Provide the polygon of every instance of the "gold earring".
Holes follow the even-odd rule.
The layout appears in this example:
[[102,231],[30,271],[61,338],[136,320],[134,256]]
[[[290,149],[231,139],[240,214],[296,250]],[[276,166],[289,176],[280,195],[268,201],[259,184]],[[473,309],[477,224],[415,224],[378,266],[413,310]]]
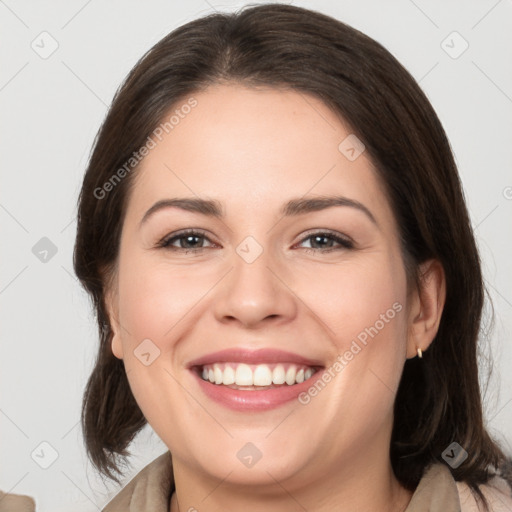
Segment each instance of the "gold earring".
[[418,347],[417,350],[417,354],[419,358],[422,358],[422,351],[420,347]]

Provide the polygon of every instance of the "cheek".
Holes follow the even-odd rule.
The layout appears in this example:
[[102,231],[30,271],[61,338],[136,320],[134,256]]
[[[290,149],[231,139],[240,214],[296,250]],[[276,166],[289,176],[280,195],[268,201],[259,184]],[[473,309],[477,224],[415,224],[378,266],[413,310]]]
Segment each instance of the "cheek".
[[[387,338],[392,337],[391,332],[403,332],[406,290],[405,273],[399,256],[389,256],[382,252],[378,257],[374,255],[337,264],[320,266],[315,270],[313,280],[310,271],[295,280],[299,288],[297,295],[304,299],[309,308],[320,318],[330,338],[336,340],[337,348],[341,351],[346,349],[346,344],[360,335],[360,339],[364,339],[366,332],[377,324],[377,329]],[[401,335],[392,342],[403,341]],[[382,335],[382,345],[384,340]]]
[[[187,265],[171,265],[164,261],[157,262],[141,255],[131,254],[125,256],[119,271],[119,317],[121,325],[124,364],[132,392],[145,417],[156,431],[160,431],[161,419],[168,417],[170,410],[194,410],[195,404],[178,383],[180,367],[182,363],[177,345],[195,328],[197,321],[196,311],[200,311],[205,296],[218,280],[218,273],[210,267],[198,265],[193,268]],[[167,425],[162,429],[173,428]]]
[[[316,384],[310,388],[312,412],[333,420],[334,429],[333,438],[337,439],[332,449],[346,450],[345,441],[351,439],[350,445],[356,447],[366,444],[389,422],[405,358],[405,300],[406,294],[404,273],[394,260],[390,259],[374,265],[354,266],[348,271],[339,272],[338,279],[333,279],[332,269],[327,272],[331,277],[319,275],[315,285],[316,293],[320,306],[317,312],[329,329],[335,353],[333,362],[328,367],[329,375],[327,384]],[[318,394],[314,387],[322,390]]]
[[387,414],[392,406],[405,360],[406,346],[406,279],[400,255],[382,254],[378,257],[372,256],[352,264],[326,266],[315,274],[315,279],[308,282],[309,296],[304,288],[299,296],[308,296],[307,304],[322,321],[332,343],[335,354],[330,367],[332,378],[328,384],[332,391],[320,397],[319,406],[333,416],[339,415],[340,404],[349,409],[355,422],[357,417],[363,422],[370,418],[379,423]]
[[190,321],[194,315],[189,314],[204,292],[204,285],[199,285],[200,280],[193,280],[185,268],[172,269],[164,264],[151,262],[144,258],[131,255],[124,260],[119,273],[119,318],[122,326],[121,337],[123,348],[123,358],[128,380],[133,394],[145,417],[159,435],[173,429],[171,424],[161,427],[162,418],[169,417],[169,411],[187,409],[185,402],[186,397],[176,379],[175,353],[174,348],[186,331],[191,329]]
[[160,262],[145,261],[140,260],[129,266],[129,270],[119,276],[119,316],[128,335],[123,337],[123,344],[136,344],[147,338],[153,340],[159,347],[162,352],[167,352],[172,347],[173,341],[186,323],[187,317],[215,281],[211,274],[195,269],[191,277],[191,267],[183,266],[170,266]]

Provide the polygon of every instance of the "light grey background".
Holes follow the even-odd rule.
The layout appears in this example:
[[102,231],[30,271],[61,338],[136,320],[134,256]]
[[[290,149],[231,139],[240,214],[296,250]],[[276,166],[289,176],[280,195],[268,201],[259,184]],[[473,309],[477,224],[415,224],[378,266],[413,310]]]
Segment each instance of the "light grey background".
[[[232,11],[244,2],[217,3],[198,0],[188,2],[69,0],[41,2],[0,0],[1,67],[0,71],[1,167],[0,216],[2,235],[0,287],[1,357],[1,389],[0,412],[1,441],[0,490],[34,495],[40,512],[99,510],[116,492],[116,486],[103,484],[86,460],[79,422],[81,395],[97,349],[96,327],[89,302],[73,274],[72,263],[77,195],[93,140],[118,85],[142,54],[173,28],[214,10]],[[484,274],[495,306],[496,322],[487,354],[497,362],[484,402],[490,430],[512,453],[512,170],[512,4],[511,0],[459,1],[344,1],[296,1],[292,3],[325,12],[363,31],[389,49],[416,78],[429,97],[448,134],[458,164],[483,261]],[[126,480],[167,448],[148,427],[133,445],[133,468]],[[44,263],[31,250],[45,236],[57,247],[57,254],[48,253]],[[46,470],[39,466],[52,462],[53,449],[59,456]],[[470,46],[460,56],[465,40]],[[48,57],[53,44],[59,47]]]

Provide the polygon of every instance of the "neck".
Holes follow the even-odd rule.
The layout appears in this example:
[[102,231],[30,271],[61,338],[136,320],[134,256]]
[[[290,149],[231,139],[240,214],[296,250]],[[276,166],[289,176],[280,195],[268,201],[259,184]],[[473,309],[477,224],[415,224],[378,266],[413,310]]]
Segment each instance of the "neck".
[[328,466],[324,464],[310,465],[284,481],[278,482],[269,475],[268,483],[257,485],[239,485],[229,482],[229,476],[223,480],[216,480],[196,467],[192,468],[181,460],[173,458],[176,492],[172,495],[170,512],[179,512],[241,510],[245,512],[254,512],[264,510],[268,512],[290,512],[300,510],[315,510],[315,512],[353,511],[362,512],[403,512],[407,507],[413,493],[402,487],[394,475],[389,458],[389,432],[387,432],[387,444],[377,437],[363,449],[359,448],[353,453],[344,455],[342,461],[334,462]]

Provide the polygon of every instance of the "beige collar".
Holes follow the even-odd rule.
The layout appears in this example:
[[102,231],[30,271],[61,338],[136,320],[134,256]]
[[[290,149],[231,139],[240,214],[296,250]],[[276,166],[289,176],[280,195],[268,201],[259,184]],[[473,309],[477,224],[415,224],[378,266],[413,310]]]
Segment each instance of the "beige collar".
[[[145,467],[113,498],[103,510],[103,512],[168,512],[170,505],[170,497],[174,489],[174,482],[170,452],[167,451]],[[417,487],[407,508],[404,512],[461,512],[460,503],[456,483],[447,467],[439,462],[428,467]]]
[[461,508],[456,483],[447,466],[441,463],[434,463],[427,468],[414,492],[409,504],[404,512],[460,512]]

